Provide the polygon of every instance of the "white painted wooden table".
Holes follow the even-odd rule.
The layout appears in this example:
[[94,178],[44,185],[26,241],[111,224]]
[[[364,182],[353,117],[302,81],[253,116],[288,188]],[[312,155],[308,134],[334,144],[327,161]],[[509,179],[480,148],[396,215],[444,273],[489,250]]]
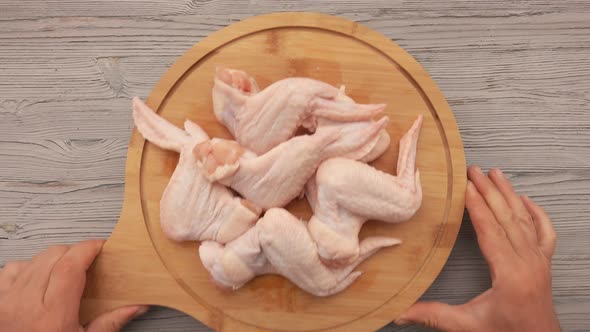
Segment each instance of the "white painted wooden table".
[[[461,129],[468,162],[486,167],[501,166],[521,193],[526,193],[542,204],[552,216],[558,235],[558,248],[554,260],[554,297],[564,331],[590,331],[590,1],[537,1],[375,1],[345,0],[334,1],[130,0],[62,0],[58,1],[0,0],[0,266],[10,260],[27,259],[50,245],[107,237],[116,222],[123,199],[124,164],[129,136],[133,127],[129,105],[131,96],[146,97],[160,76],[185,50],[215,30],[252,15],[278,11],[316,11],[344,16],[380,31],[409,51],[433,76],[450,103]],[[472,228],[466,217],[457,245],[443,273],[424,297],[460,304],[490,286],[486,265],[478,251]],[[206,327],[179,312],[157,308],[129,326],[126,331],[209,331]],[[418,327],[405,327],[402,331],[420,331]],[[392,324],[382,331],[397,330]]]

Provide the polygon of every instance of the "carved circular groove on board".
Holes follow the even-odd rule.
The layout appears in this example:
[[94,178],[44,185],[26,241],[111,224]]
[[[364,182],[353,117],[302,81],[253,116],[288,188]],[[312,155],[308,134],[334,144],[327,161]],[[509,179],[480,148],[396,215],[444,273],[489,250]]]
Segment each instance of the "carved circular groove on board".
[[[226,130],[216,121],[211,109],[211,89],[215,67],[221,65],[247,70],[264,87],[276,80],[290,76],[308,76],[326,81],[334,85],[345,84],[349,95],[359,102],[388,103],[386,114],[392,120],[387,130],[392,138],[392,146],[373,166],[389,173],[394,173],[399,139],[418,114],[425,114],[425,120],[419,143],[417,164],[421,171],[424,190],[424,205],[410,222],[397,225],[371,222],[364,227],[362,235],[376,234],[401,237],[405,242],[400,246],[383,250],[358,267],[366,273],[345,292],[329,298],[313,298],[279,276],[267,276],[255,279],[235,293],[223,293],[211,285],[207,273],[198,260],[197,243],[177,244],[165,238],[159,227],[159,198],[177,162],[176,154],[163,151],[150,144],[144,144],[140,165],[140,189],[143,214],[151,240],[162,262],[184,290],[209,311],[195,317],[206,322],[210,315],[223,315],[243,324],[244,328],[282,331],[353,330],[376,329],[386,324],[413,303],[429,286],[441,270],[453,246],[463,215],[465,179],[465,162],[459,133],[451,111],[442,95],[432,80],[413,58],[389,39],[361,25],[341,18],[311,13],[280,13],[251,18],[225,28],[204,39],[181,57],[160,80],[147,101],[160,115],[179,126],[187,117],[204,127],[211,137],[230,137]],[[308,219],[311,211],[302,200],[287,207],[297,216]]]

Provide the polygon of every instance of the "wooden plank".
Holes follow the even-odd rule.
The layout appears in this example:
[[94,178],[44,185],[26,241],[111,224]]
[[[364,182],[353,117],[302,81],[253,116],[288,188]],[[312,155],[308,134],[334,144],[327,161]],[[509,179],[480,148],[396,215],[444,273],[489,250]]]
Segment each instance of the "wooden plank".
[[[308,1],[184,1],[132,0],[116,1],[62,0],[53,2],[0,0],[0,159],[0,265],[9,259],[26,259],[51,244],[70,243],[86,238],[107,236],[117,219],[123,195],[122,183],[126,141],[132,128],[127,99],[135,94],[146,97],[159,77],[188,47],[215,30],[244,17],[266,12],[288,10],[312,10],[338,14],[359,21],[395,40],[421,62],[445,94],[461,128],[468,161],[485,167],[500,166],[506,168],[520,190],[539,200],[553,217],[559,237],[555,266],[554,290],[557,308],[564,331],[586,331],[590,306],[587,278],[590,258],[582,254],[588,246],[589,186],[590,160],[588,148],[590,72],[587,56],[590,42],[589,2],[539,0],[523,2],[489,1],[377,1],[343,0],[326,2]],[[443,274],[427,294],[427,298],[463,302],[486,286],[485,266],[478,257],[472,232],[462,230],[456,248]],[[128,327],[130,331],[205,331],[190,318],[166,309],[160,309]],[[91,162],[73,162],[84,152],[90,160],[98,160],[108,152],[116,158],[93,169],[99,177],[79,171]],[[89,148],[61,149],[70,140],[111,140],[117,141],[109,146],[97,141]],[[80,196],[64,194],[75,189]],[[455,280],[466,278],[459,288]],[[399,330],[422,331],[411,327]],[[48,157],[52,168],[45,167]],[[28,152],[32,148],[39,158]]]
[[[209,33],[249,15],[234,16],[220,13],[206,15],[200,14],[147,17],[98,17],[88,16],[65,18],[51,18],[0,20],[0,40],[4,46],[0,50],[0,57],[23,55],[32,57],[117,56],[132,56],[149,54],[153,56],[177,56]],[[503,55],[525,50],[550,51],[588,49],[588,24],[585,18],[590,11],[587,5],[571,12],[550,12],[526,17],[515,15],[492,17],[448,16],[415,18],[411,16],[403,18],[385,14],[376,17],[371,11],[361,11],[357,13],[340,13],[344,16],[361,22],[395,40],[413,54],[426,51],[431,55],[432,50],[446,50],[465,54],[491,52],[499,58]],[[471,61],[477,61],[478,57],[471,57]],[[441,24],[447,28],[440,30]]]
[[290,11],[312,11],[332,13],[344,12],[369,11],[376,17],[396,14],[402,17],[462,17],[467,16],[475,18],[521,17],[525,18],[546,13],[566,11],[575,12],[589,8],[586,0],[575,0],[555,2],[544,0],[538,0],[523,2],[510,2],[477,0],[473,1],[465,0],[442,3],[428,3],[418,0],[403,1],[374,0],[370,2],[359,0],[340,0],[321,3],[311,0],[300,1],[290,0],[278,2],[270,0],[253,0],[237,2],[230,0],[209,1],[203,0],[187,0],[172,2],[153,0],[142,1],[132,0],[117,1],[113,0],[99,2],[88,0],[79,1],[73,0],[64,0],[53,2],[38,2],[34,0],[19,1],[17,7],[9,0],[3,0],[0,7],[6,19],[14,18],[88,16],[88,15],[113,17],[133,15],[141,16],[148,15],[187,15],[195,13],[210,14],[255,15],[269,12]]

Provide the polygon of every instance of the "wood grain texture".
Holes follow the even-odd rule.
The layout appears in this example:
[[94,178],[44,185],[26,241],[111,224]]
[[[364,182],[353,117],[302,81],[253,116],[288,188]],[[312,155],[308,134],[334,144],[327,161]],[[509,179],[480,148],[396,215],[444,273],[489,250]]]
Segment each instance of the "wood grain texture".
[[[0,0],[0,265],[11,259],[27,259],[50,245],[109,235],[117,220],[122,204],[126,147],[133,126],[128,108],[130,96],[146,97],[168,66],[190,46],[221,27],[251,15],[277,11],[308,10],[340,15],[362,23],[390,37],[412,54],[437,82],[450,104],[461,130],[468,163],[477,163],[485,168],[500,166],[514,180],[517,189],[539,201],[548,211],[555,223],[559,241],[553,269],[556,306],[564,331],[587,331],[590,311],[590,255],[586,253],[590,240],[590,140],[590,63],[586,60],[590,47],[590,2],[580,1],[373,1],[348,0],[330,1],[166,1],[162,0],[76,1]],[[424,298],[460,303],[485,289],[488,284],[487,269],[478,252],[472,229],[465,223],[448,264]],[[209,331],[183,314],[158,308],[128,327],[128,331]],[[423,331],[413,326],[399,331]],[[398,331],[393,325],[382,331]]]

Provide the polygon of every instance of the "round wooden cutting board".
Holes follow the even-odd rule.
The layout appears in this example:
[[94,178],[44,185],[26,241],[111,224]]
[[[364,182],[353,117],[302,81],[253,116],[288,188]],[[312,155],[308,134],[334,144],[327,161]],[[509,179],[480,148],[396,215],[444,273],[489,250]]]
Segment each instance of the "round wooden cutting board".
[[[242,69],[253,75],[262,88],[278,80],[292,76],[312,77],[337,86],[344,84],[348,95],[360,103],[387,103],[386,115],[391,119],[388,129],[392,139],[390,149],[372,165],[395,175],[399,139],[420,113],[425,117],[419,142],[417,164],[421,174],[424,197],[421,209],[409,222],[395,225],[371,221],[364,226],[361,236],[380,234],[402,239],[403,245],[383,250],[358,267],[364,273],[350,288],[333,297],[319,298],[306,294],[281,276],[266,276],[257,278],[238,291],[226,292],[214,287],[198,257],[198,242],[175,243],[164,236],[159,227],[159,200],[177,163],[178,155],[147,143],[135,129],[130,140],[126,169],[125,199],[119,223],[90,271],[81,314],[84,322],[106,310],[126,304],[147,304],[167,306],[186,312],[216,330],[227,331],[373,331],[392,321],[423,294],[440,272],[454,244],[463,215],[466,168],[460,135],[451,110],[432,79],[410,55],[386,37],[357,23],[336,17],[310,13],[280,13],[250,18],[221,30],[202,40],[181,57],[160,80],[149,97],[148,104],[163,117],[180,127],[187,117],[205,128],[210,136],[229,138],[229,132],[215,120],[212,110],[211,90],[216,66]],[[303,199],[289,205],[288,210],[306,220],[310,217],[310,209]]]

